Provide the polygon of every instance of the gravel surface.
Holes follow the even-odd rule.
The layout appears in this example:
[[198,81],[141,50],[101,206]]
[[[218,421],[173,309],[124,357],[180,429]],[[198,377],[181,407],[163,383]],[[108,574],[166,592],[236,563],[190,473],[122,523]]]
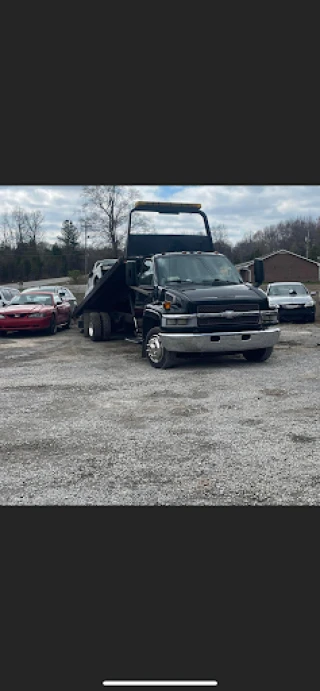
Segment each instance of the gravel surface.
[[27,505],[320,505],[320,367],[320,329],[318,325],[281,325],[281,338],[270,359],[264,363],[249,363],[240,355],[181,360],[176,368],[163,371],[153,369],[141,356],[140,347],[124,341],[94,343],[84,338],[75,325],[68,331],[60,331],[54,336],[17,334],[0,338],[1,437],[0,446],[0,504]]

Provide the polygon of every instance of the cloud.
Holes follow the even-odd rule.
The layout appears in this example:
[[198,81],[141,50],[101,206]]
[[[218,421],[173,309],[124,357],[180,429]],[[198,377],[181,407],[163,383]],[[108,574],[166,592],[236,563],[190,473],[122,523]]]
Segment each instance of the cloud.
[[[137,191],[137,200],[190,202],[201,203],[203,211],[207,214],[211,226],[224,225],[229,241],[234,244],[248,234],[283,221],[299,217],[317,219],[320,215],[320,186],[294,185],[187,185],[141,185],[133,186]],[[0,188],[0,220],[2,213],[11,211],[19,206],[27,211],[41,210],[45,217],[44,230],[44,239],[51,243],[55,242],[64,220],[69,219],[77,225],[79,221],[82,201],[81,194],[82,186],[43,185],[31,186],[2,186]],[[177,217],[169,220],[174,228],[181,223],[181,218]],[[166,218],[158,216],[159,223],[163,224]]]

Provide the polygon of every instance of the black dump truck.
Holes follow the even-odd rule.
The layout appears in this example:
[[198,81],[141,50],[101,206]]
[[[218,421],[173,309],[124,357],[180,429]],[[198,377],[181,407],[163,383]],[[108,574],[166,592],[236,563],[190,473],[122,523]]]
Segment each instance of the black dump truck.
[[[191,353],[241,353],[248,361],[261,362],[269,358],[280,335],[277,310],[270,307],[265,293],[258,287],[264,280],[263,262],[256,259],[254,265],[255,285],[244,283],[235,267],[223,254],[215,251],[207,217],[199,204],[192,204],[157,202],[137,202],[129,215],[127,240],[124,254],[97,283],[78,306],[74,314],[83,335],[97,341],[122,337],[141,345],[143,357],[147,358],[153,367],[163,369],[173,365],[179,356],[186,356]],[[132,215],[137,212],[152,212],[158,214],[197,214],[201,216],[201,233],[194,233],[190,228],[182,234],[173,234],[169,231],[159,233],[137,232],[136,225],[132,226]]]

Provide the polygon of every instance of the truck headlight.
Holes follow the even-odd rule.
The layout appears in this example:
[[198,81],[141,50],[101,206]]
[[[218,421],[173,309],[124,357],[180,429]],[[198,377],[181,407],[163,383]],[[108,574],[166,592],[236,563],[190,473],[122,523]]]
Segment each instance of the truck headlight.
[[183,326],[196,327],[197,325],[197,315],[195,314],[188,315],[174,316],[174,317],[170,315],[164,314],[162,318],[162,326],[169,327],[179,326]]
[[169,318],[171,319],[166,319],[166,326],[187,325],[189,321],[188,318]]
[[268,310],[262,310],[261,313],[261,323],[264,325],[270,325],[278,323],[278,308],[274,306],[274,307]]

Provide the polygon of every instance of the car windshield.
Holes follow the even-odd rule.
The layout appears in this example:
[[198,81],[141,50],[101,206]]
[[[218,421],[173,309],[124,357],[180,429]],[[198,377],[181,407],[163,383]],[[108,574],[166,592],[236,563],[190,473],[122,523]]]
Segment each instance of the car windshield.
[[241,284],[243,282],[238,272],[229,260],[225,256],[217,254],[206,254],[175,254],[159,256],[155,259],[156,269],[158,277],[159,285],[165,285],[169,283],[191,283],[200,285],[227,284]]
[[57,293],[55,294],[61,293],[61,295],[72,298],[74,297],[72,292],[67,288],[62,286],[39,286],[41,287],[33,288],[29,288],[27,292],[43,290],[50,292]]
[[52,305],[53,303],[53,298],[51,294],[43,294],[32,293],[28,294],[22,294],[19,296],[15,296],[11,301],[11,305],[18,305],[16,304],[23,305],[35,304]]
[[109,259],[101,261],[101,265],[104,267],[110,267],[115,263],[118,261],[115,259]]
[[287,284],[285,285],[278,285],[270,286],[268,295],[273,296],[283,296],[298,295],[302,296],[308,293],[305,287],[301,284]]

